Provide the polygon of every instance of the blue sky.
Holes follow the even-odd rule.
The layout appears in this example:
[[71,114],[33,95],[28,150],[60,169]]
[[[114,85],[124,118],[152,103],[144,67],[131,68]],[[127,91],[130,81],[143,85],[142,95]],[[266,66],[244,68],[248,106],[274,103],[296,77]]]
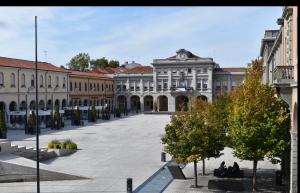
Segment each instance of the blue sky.
[[[184,48],[201,57],[212,57],[222,67],[232,67],[245,66],[253,59],[259,56],[260,44],[266,29],[278,29],[279,27],[276,23],[277,18],[281,17],[282,7],[272,7],[0,7],[0,56],[34,60],[34,16],[38,15],[38,60],[47,61],[57,66],[64,65],[75,55],[81,52],[89,53],[92,59],[104,57],[117,60],[121,63],[133,61],[146,65],[150,65],[153,59],[166,58],[175,54],[178,49]],[[43,51],[47,50],[47,58]]]

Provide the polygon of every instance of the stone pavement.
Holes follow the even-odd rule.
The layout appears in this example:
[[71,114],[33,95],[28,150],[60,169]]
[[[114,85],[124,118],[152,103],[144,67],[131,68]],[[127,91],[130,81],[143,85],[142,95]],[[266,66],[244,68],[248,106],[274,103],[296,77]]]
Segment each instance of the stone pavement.
[[[65,157],[61,157],[41,163],[41,168],[58,172],[92,178],[87,180],[47,181],[41,181],[41,193],[64,193],[117,192],[126,192],[126,179],[129,177],[133,178],[133,189],[139,186],[155,172],[165,164],[160,159],[160,155],[163,147],[160,141],[161,136],[164,132],[164,127],[170,120],[170,115],[145,115],[142,114],[93,124],[82,127],[70,127],[57,131],[42,131],[40,138],[40,147],[46,147],[48,142],[53,139],[72,139],[78,146],[79,150],[75,153]],[[19,183],[6,183],[0,184],[0,193],[19,193],[36,192],[36,182],[21,182]],[[22,131],[13,131],[8,134],[9,138],[14,139],[13,144],[29,146],[35,147],[35,136],[24,135]],[[0,156],[0,161],[4,161],[12,163],[21,163],[25,165],[35,167],[35,161],[20,158],[16,159],[11,157],[4,160]]]
[[[219,192],[217,193],[234,192],[238,193],[241,192],[252,192],[252,172],[253,162],[240,160],[237,158],[233,157],[231,148],[225,148],[223,152],[225,154],[218,158],[212,158],[205,161],[205,168],[208,175],[202,176],[202,161],[198,163],[198,184],[201,188],[191,188],[192,185],[194,185],[194,169],[192,163],[187,165],[183,170],[183,172],[187,178],[187,180],[178,180],[174,179],[170,185],[166,189],[163,193],[190,193]],[[273,164],[266,159],[263,161],[259,161],[258,164],[257,180],[259,192],[288,192],[288,186],[275,186],[275,171],[280,169],[280,164]],[[245,177],[240,179],[238,178],[234,179],[230,178],[217,178],[213,176],[213,170],[218,167],[222,161],[225,161],[227,167],[232,166],[233,162],[237,162],[242,170],[245,172]]]

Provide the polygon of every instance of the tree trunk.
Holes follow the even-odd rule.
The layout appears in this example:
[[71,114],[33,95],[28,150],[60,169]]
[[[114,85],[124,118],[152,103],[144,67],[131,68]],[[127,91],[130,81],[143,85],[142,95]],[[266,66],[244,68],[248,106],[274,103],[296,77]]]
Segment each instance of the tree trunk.
[[198,187],[197,178],[197,162],[198,161],[194,160],[194,168],[195,182],[195,188]]
[[257,164],[257,160],[254,160],[253,163],[253,192],[256,192],[256,176]]
[[202,175],[203,177],[205,174],[205,159],[202,159],[202,164],[203,162],[202,166],[203,164]]

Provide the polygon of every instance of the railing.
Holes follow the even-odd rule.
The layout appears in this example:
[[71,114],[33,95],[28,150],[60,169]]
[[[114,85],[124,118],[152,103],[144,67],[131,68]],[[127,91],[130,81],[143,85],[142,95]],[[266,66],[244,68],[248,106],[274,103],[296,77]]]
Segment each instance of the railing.
[[281,65],[283,66],[276,66],[274,70],[274,84],[292,84],[290,83],[294,82],[293,71],[293,67],[295,66],[285,66]]

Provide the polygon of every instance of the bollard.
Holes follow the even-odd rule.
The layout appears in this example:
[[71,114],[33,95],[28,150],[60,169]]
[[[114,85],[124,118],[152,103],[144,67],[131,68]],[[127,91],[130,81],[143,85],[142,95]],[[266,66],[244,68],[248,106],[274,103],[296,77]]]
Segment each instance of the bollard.
[[166,153],[165,152],[161,152],[161,162],[166,162]]
[[127,193],[132,193],[132,178],[127,178]]

